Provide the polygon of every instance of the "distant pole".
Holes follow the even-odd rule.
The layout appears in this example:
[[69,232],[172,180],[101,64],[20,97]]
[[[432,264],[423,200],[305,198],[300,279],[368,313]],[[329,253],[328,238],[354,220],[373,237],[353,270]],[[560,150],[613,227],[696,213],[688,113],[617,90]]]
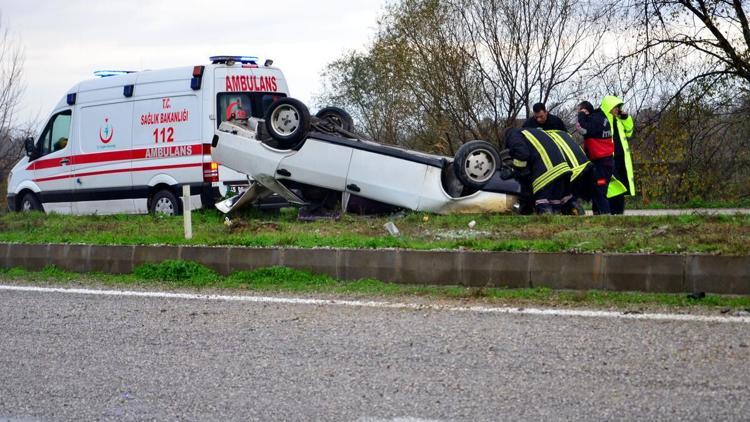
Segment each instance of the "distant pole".
[[191,214],[190,193],[190,185],[183,185],[183,205],[184,227],[185,239],[189,240],[193,238],[192,229],[192,218]]

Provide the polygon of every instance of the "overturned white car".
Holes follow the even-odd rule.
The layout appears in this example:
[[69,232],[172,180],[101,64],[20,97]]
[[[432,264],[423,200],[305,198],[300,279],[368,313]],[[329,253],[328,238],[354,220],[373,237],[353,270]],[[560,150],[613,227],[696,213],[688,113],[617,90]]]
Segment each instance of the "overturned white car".
[[352,132],[351,117],[341,109],[328,107],[312,117],[304,104],[292,98],[282,98],[269,107],[264,118],[222,122],[213,140],[212,155],[214,160],[225,166],[249,176],[250,186],[244,193],[216,204],[225,214],[245,204],[257,202],[275,193],[295,205],[306,205],[334,198],[341,203],[341,209],[346,211],[353,198],[363,198],[396,207],[441,214],[460,213],[510,213],[522,197],[521,185],[515,179],[503,180],[500,176],[501,160],[495,146],[483,141],[474,141],[464,144],[454,158],[435,155],[389,146],[366,140]]

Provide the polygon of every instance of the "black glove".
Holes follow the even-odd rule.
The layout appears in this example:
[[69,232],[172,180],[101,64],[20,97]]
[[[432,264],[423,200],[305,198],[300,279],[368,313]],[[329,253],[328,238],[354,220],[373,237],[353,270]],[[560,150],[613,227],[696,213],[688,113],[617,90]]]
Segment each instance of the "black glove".
[[507,180],[515,177],[516,171],[511,167],[506,167],[508,166],[504,167],[500,170],[500,178],[504,180]]

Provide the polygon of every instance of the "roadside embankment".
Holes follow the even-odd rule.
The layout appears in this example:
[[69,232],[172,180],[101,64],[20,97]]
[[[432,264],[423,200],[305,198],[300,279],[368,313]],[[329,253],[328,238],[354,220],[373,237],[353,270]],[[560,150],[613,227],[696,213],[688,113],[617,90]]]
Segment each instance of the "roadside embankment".
[[278,266],[325,274],[339,280],[375,279],[391,283],[426,285],[455,285],[472,287],[525,288],[547,287],[554,289],[624,291],[638,291],[652,293],[702,292],[742,295],[750,295],[750,256],[675,255],[584,253],[493,252],[460,250],[450,251],[425,251],[394,249],[346,249],[342,248],[320,249],[174,246],[107,246],[101,245],[0,243],[0,268],[19,267],[34,271],[53,266],[69,271],[126,274],[142,264],[174,260],[193,261],[209,267],[221,274]]

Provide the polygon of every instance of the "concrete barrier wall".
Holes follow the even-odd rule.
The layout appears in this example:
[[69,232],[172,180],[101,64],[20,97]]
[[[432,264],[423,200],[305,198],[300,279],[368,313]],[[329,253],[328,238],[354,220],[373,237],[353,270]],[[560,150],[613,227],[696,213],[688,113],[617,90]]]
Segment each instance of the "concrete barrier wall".
[[22,267],[31,270],[40,270],[49,265],[76,272],[98,271],[117,274],[130,273],[136,267],[145,263],[156,263],[166,260],[183,260],[199,262],[223,274],[272,266],[284,266],[328,275],[343,280],[370,278],[403,284],[452,285],[475,287],[506,287],[510,288],[547,287],[555,289],[629,291],[638,291],[658,293],[704,292],[750,295],[750,257],[731,257],[696,255],[576,254],[554,253],[384,250],[264,248],[169,246],[111,246],[54,244],[38,245],[0,243],[0,268]]

